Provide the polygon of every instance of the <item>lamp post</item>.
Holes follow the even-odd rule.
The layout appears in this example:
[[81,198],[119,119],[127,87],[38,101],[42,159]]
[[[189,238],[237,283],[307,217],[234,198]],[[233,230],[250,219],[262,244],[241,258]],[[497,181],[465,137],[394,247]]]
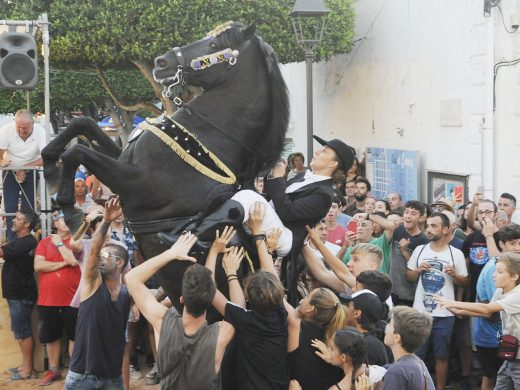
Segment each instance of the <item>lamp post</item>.
[[323,0],[296,0],[293,10],[290,14],[297,42],[304,50],[305,54],[306,68],[306,84],[307,106],[307,160],[309,165],[313,155],[313,90],[312,65],[314,58],[314,50],[321,42],[326,21],[326,17],[331,12],[325,6]]

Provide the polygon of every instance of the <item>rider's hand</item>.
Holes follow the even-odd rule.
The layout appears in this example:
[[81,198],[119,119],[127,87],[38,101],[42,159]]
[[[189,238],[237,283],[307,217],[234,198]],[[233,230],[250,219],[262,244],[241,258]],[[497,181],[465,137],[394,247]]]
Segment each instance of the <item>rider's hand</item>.
[[282,159],[276,164],[272,171],[271,177],[273,178],[277,178],[284,177],[286,173],[287,165],[287,161],[283,159]]

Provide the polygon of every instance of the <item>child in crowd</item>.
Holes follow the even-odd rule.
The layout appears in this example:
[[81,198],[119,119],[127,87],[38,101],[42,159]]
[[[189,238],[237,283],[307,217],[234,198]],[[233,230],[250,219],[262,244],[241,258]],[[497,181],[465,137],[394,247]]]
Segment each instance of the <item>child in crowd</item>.
[[[490,303],[473,303],[453,301],[447,300],[441,297],[435,297],[438,304],[446,308],[457,315],[464,315],[486,317],[490,317],[499,312],[502,323],[502,334],[511,336],[516,339],[516,356],[512,356],[511,360],[505,360],[498,373],[495,390],[510,389],[517,389],[520,382],[520,352],[518,352],[518,339],[520,339],[520,255],[515,253],[505,252],[496,259],[496,268],[493,278],[497,289]],[[499,354],[501,348],[499,343]]]
[[394,357],[395,363],[389,366],[383,380],[383,390],[390,390],[399,389],[402,390],[434,390],[435,388],[431,377],[424,363],[415,353],[426,341],[430,335],[432,324],[432,317],[428,314],[420,312],[406,306],[397,306],[392,311],[392,315],[390,323],[386,326],[385,344],[391,348]]

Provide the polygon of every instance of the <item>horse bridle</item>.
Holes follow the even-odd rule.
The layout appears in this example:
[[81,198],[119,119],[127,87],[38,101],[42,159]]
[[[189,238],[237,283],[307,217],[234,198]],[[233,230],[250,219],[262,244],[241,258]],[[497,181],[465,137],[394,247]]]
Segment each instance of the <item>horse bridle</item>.
[[189,67],[186,67],[186,60],[180,47],[173,47],[173,51],[179,63],[177,67],[177,71],[173,77],[163,79],[162,81],[167,80],[171,82],[167,87],[165,86],[162,93],[163,97],[172,100],[177,107],[181,107],[183,104],[183,100],[179,97],[188,87],[188,86],[184,77],[184,69],[189,68],[195,71],[205,69],[217,64],[227,62],[231,66],[235,65],[240,51],[227,48],[217,52],[195,58],[191,61]]

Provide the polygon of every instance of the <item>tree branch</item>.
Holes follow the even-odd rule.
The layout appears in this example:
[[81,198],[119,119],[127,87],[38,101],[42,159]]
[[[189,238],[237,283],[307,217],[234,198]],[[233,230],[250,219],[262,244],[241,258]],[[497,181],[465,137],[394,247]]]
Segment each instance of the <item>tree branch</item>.
[[148,63],[141,60],[134,59],[130,61],[140,70],[143,75],[149,82],[151,84],[156,96],[160,99],[167,114],[171,114],[176,111],[175,105],[169,99],[162,97],[162,86],[158,83],[157,83],[153,77],[152,70],[152,66]]
[[161,111],[151,103],[145,103],[143,102],[132,105],[128,105],[120,101],[116,95],[115,95],[107,81],[101,68],[102,67],[97,67],[96,70],[97,75],[101,82],[104,88],[112,99],[116,105],[125,110],[134,112],[141,109],[145,109],[159,115]]

